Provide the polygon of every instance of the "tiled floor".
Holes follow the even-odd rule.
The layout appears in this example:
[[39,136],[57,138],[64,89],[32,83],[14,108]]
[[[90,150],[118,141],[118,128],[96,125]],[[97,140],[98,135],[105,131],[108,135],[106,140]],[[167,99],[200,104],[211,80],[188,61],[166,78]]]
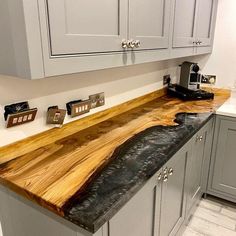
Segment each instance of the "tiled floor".
[[211,198],[206,199],[202,199],[200,203],[187,228],[183,235],[184,236],[236,236],[236,205],[228,203],[229,202],[220,201],[217,199]]

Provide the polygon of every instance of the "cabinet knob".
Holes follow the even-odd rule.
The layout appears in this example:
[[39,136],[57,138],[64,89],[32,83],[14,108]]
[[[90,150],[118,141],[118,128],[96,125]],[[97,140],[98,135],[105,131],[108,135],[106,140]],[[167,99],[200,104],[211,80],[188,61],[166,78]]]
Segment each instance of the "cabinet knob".
[[135,47],[138,48],[142,45],[141,44],[140,40],[135,40],[134,43]]
[[162,180],[162,174],[160,173],[157,178],[159,182],[160,181]]
[[163,176],[163,180],[164,182],[168,182],[168,175],[167,174]]
[[172,176],[174,171],[173,168],[169,168],[169,172],[168,170],[169,176]]
[[122,40],[122,48],[125,49],[128,47],[128,44],[127,40]]
[[197,42],[196,40],[196,45],[201,45],[202,43],[202,41],[198,40]]
[[127,44],[128,48],[129,48],[133,49],[135,46],[135,41],[133,40],[128,40]]
[[201,141],[203,140],[203,136],[201,135],[202,136],[197,136],[196,141],[202,142]]
[[163,171],[163,175],[167,175],[168,173],[168,168],[166,167]]

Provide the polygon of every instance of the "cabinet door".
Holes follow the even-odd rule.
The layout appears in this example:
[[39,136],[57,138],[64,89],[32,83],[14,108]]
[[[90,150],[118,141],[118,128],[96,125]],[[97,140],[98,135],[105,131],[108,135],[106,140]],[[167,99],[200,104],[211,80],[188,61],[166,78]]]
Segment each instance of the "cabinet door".
[[151,178],[143,188],[109,221],[109,235],[112,236],[153,236],[153,232],[155,228],[154,216],[159,214],[160,210],[159,205],[160,207],[161,187],[157,183],[157,175]]
[[218,137],[216,148],[216,153],[213,174],[213,180],[212,185],[213,189],[217,190],[230,195],[235,198],[236,196],[236,173],[235,169],[236,165],[236,120],[234,121],[222,119],[220,122]]
[[89,0],[47,0],[48,10],[48,20],[51,42],[51,51],[52,55],[62,55],[86,53],[93,53],[117,51],[121,51],[122,49],[121,43],[123,38],[127,39],[127,20],[128,0],[101,0],[97,1]]
[[190,150],[189,145],[185,145],[184,148],[177,153],[172,158],[167,164],[163,171],[165,171],[166,167],[169,173],[171,167],[173,170],[173,174],[168,176],[168,179],[164,178],[162,189],[161,217],[160,227],[160,231],[159,235],[162,236],[171,235],[175,235],[181,226],[184,220],[185,214],[185,205],[186,201],[185,192],[185,180],[186,166],[187,160]]
[[197,27],[196,40],[200,42],[201,43],[197,46],[210,46],[212,42],[213,35],[215,24],[215,18],[217,6],[217,0],[199,0],[198,7],[198,14]]
[[192,149],[192,153],[188,161],[187,168],[187,213],[189,213],[191,209],[195,204],[197,200],[199,200],[202,193],[202,176],[203,172],[204,154],[205,142],[207,133],[206,129],[204,129],[200,131],[199,130],[198,134],[193,137]]
[[199,0],[175,0],[175,7],[174,24],[173,43],[173,47],[193,47],[194,45],[196,32],[197,2]]
[[139,49],[151,49],[168,48],[169,33],[170,13],[170,0],[144,0],[146,1],[140,0],[129,0],[129,39],[138,40],[140,41],[141,45]]

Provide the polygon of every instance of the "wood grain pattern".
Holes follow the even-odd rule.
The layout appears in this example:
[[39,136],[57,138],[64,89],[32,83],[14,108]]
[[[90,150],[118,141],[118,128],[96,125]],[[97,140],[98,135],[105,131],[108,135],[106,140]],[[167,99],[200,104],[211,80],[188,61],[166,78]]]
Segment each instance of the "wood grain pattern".
[[136,134],[152,126],[161,125],[177,125],[174,123],[175,115],[180,112],[191,112],[196,113],[213,111],[227,100],[230,95],[229,90],[215,89],[215,100],[183,102],[181,100],[164,96],[160,98],[164,94],[164,90],[150,94],[80,120],[71,123],[65,126],[61,129],[54,129],[5,147],[0,148],[0,181],[4,184],[20,194],[57,213],[63,215],[63,206],[75,193],[84,188],[97,172],[106,165],[116,148]]

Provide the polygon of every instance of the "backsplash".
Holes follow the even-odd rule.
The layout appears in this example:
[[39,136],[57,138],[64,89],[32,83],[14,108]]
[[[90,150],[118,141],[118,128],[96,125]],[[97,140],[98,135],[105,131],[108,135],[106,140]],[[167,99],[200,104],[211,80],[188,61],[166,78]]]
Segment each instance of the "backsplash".
[[[61,108],[65,108],[67,102],[78,99],[88,99],[89,95],[101,92],[105,92],[106,102],[104,106],[92,110],[88,113],[79,117],[73,119],[66,115],[65,123],[69,122],[108,108],[159,89],[163,87],[163,75],[170,74],[174,82],[175,81],[179,70],[178,66],[184,59],[174,60],[144,64],[132,66],[97,71],[46,79],[31,81],[21,80],[14,78],[0,76],[0,92],[1,96],[0,101],[0,147],[35,134],[52,128],[54,126],[46,125],[46,111],[49,106],[57,105]],[[15,103],[21,101],[29,101],[30,107],[38,107],[38,113],[34,122],[7,129],[5,127],[5,121],[3,115],[5,105]]]

